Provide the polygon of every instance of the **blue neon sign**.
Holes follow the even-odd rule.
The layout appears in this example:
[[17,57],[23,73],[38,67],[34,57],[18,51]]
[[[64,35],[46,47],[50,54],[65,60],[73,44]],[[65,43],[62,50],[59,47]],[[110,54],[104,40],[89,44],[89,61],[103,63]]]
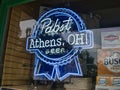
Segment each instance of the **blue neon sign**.
[[82,20],[76,13],[69,9],[63,8],[57,8],[49,11],[42,15],[37,22],[33,30],[32,35],[27,38],[26,49],[28,51],[32,53],[35,53],[35,64],[34,75],[34,79],[39,79],[43,77],[44,77],[50,80],[63,80],[69,76],[71,75],[75,75],[82,76],[82,72],[79,61],[78,60],[78,52],[82,50],[82,49],[91,48],[93,47],[93,34],[91,31],[87,30],[86,29],[85,25]]

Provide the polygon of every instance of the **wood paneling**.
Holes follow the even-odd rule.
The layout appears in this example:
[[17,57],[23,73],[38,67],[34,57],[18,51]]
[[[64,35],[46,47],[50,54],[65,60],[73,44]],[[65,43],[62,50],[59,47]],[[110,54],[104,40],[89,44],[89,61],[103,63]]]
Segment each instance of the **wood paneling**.
[[26,38],[20,38],[20,35],[21,31],[19,26],[19,22],[22,20],[30,19],[34,16],[32,16],[33,12],[33,8],[28,5],[24,5],[20,6],[17,6],[12,8],[9,27],[8,34],[8,36],[6,45],[6,49],[4,62],[4,66],[2,80],[2,85],[21,85],[28,84],[32,74],[32,66],[34,65],[31,65],[31,61],[33,62],[32,64],[34,63],[32,59],[33,59],[33,56],[27,52],[25,46],[26,48]]

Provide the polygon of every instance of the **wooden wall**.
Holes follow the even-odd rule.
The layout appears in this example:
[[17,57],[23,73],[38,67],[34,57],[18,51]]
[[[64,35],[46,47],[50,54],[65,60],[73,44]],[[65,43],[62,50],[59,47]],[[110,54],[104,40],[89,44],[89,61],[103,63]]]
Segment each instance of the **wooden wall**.
[[33,18],[34,14],[33,16],[33,8],[28,5],[24,5],[20,6],[17,6],[12,8],[12,9],[10,17],[10,21],[8,29],[8,35],[6,45],[6,49],[4,61],[4,65],[2,79],[2,85],[21,85],[28,84],[30,79],[32,75],[32,68],[31,64],[32,64],[34,63],[33,58],[33,57],[30,53],[26,51],[25,46],[26,48],[26,38],[20,38],[20,33],[21,33],[20,29],[19,24],[20,21]]

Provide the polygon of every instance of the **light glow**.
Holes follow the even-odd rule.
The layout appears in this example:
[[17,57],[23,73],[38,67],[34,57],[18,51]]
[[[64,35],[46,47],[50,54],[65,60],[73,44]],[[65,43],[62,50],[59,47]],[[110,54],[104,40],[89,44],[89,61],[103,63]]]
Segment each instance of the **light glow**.
[[[90,30],[86,30],[86,29],[85,25],[82,20],[76,13],[69,9],[63,8],[57,8],[49,11],[42,15],[37,22],[34,28],[31,36],[27,38],[26,45],[26,50],[32,53],[35,53],[35,62],[34,75],[34,79],[38,79],[38,77],[45,77],[49,80],[54,80],[52,81],[58,80],[62,81],[63,80],[71,75],[83,76],[82,72],[78,57],[78,53],[80,49],[80,52],[82,49],[91,48],[93,47],[93,34]],[[66,33],[68,33],[68,38],[64,37]],[[71,41],[70,38],[73,38],[73,42],[71,44],[70,41]],[[72,33],[71,36],[69,36],[71,32]],[[76,33],[73,32],[78,32]]]

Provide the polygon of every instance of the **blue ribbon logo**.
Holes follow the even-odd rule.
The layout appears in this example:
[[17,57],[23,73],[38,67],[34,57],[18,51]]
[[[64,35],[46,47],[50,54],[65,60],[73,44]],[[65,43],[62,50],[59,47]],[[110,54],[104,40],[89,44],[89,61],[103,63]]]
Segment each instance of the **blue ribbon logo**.
[[35,62],[34,75],[34,79],[41,79],[45,78],[51,80],[58,80],[62,81],[63,80],[71,75],[83,76],[82,72],[78,58],[78,52],[82,50],[82,49],[91,48],[93,47],[93,34],[90,30],[86,30],[85,24],[84,24],[82,20],[76,13],[69,9],[63,8],[57,8],[49,11],[42,15],[37,22],[33,30],[32,35],[27,38],[26,45],[26,50],[32,53],[35,53]]

